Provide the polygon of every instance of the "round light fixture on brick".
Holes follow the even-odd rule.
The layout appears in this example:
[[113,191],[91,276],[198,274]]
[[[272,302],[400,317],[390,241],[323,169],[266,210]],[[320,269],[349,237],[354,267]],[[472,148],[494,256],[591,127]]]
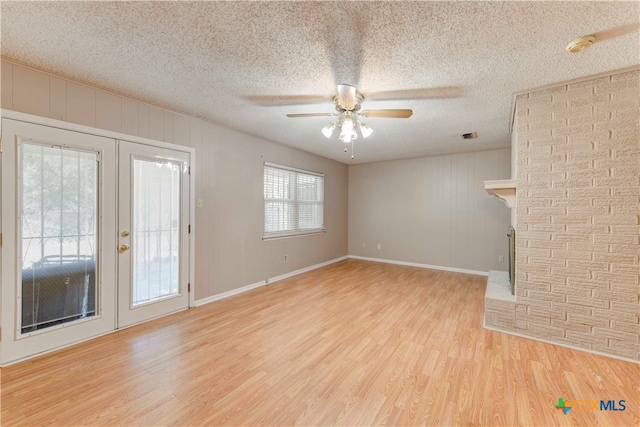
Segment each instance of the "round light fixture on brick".
[[595,41],[595,36],[591,35],[587,35],[589,36],[584,36],[576,39],[572,41],[566,46],[566,50],[570,53],[576,53],[581,52],[585,50],[591,46]]

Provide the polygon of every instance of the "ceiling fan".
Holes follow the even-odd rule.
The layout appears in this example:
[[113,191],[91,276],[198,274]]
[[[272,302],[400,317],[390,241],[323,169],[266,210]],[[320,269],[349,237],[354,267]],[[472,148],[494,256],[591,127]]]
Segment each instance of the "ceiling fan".
[[361,104],[365,97],[353,86],[346,84],[337,84],[337,94],[333,98],[336,112],[332,113],[315,113],[287,114],[287,117],[294,118],[329,116],[338,116],[336,120],[323,128],[322,132],[325,137],[330,138],[336,128],[340,128],[339,140],[346,144],[344,151],[348,152],[348,144],[351,144],[352,153],[351,158],[354,159],[353,148],[353,141],[358,138],[358,130],[364,139],[372,134],[373,130],[364,123],[360,122],[359,117],[392,118],[409,118],[413,113],[411,109],[387,109],[361,110]]

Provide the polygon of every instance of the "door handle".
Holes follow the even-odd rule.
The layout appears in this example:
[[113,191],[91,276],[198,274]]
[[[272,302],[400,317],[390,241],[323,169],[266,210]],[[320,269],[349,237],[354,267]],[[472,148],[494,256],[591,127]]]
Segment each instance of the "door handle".
[[126,244],[122,244],[124,245],[121,245],[120,250],[121,253],[126,251],[130,249],[130,245]]

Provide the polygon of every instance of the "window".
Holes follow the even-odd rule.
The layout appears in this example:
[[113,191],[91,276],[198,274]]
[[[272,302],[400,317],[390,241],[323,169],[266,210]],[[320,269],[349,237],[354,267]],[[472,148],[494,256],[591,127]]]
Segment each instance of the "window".
[[179,294],[180,244],[181,202],[180,195],[182,163],[165,160],[161,161],[132,157],[133,166],[132,201],[133,205],[132,250],[133,261],[131,265],[133,272],[132,295],[131,306],[135,307],[141,304],[158,300],[162,298]]
[[96,213],[98,205],[98,153],[54,146],[23,142],[21,146],[20,168],[21,172],[20,190],[21,214],[21,259],[22,285],[21,289],[22,319],[21,332],[26,333],[96,315],[96,257],[98,220]]
[[324,175],[313,172],[305,171],[273,164],[265,163],[264,168],[264,238],[268,238],[320,232],[324,232],[323,215],[324,183]]

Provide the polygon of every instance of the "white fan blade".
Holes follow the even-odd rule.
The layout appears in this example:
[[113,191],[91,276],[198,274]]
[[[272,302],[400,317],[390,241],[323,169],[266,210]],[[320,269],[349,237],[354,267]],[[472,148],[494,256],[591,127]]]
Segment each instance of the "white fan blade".
[[291,118],[312,117],[318,117],[335,116],[339,114],[335,113],[302,113],[300,114],[287,114],[287,117]]
[[416,89],[400,90],[367,93],[367,100],[399,100],[422,99],[439,99],[458,98],[466,95],[467,89],[462,86],[450,86],[446,87],[436,87]]
[[377,109],[375,110],[366,110],[357,113],[360,115],[369,118],[373,117],[378,118],[407,118],[411,117],[413,113],[411,109]]
[[320,104],[332,98],[330,97],[315,95],[268,95],[264,96],[244,96],[243,99],[247,100],[247,101],[259,106],[284,106],[299,105]]
[[356,88],[350,85],[344,84],[337,85],[338,99],[339,105],[346,110],[352,110],[355,106],[357,102],[356,95]]

